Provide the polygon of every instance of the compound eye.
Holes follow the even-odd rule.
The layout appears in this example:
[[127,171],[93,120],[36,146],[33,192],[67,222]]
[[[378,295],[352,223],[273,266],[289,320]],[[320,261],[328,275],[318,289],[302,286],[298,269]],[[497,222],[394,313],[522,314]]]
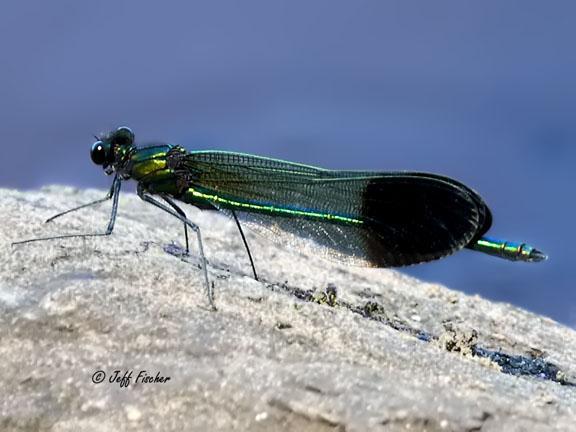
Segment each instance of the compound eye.
[[119,127],[114,133],[111,139],[111,144],[121,146],[129,145],[133,144],[134,140],[134,134],[130,128],[126,127]]
[[107,157],[107,152],[103,142],[101,141],[96,141],[93,145],[91,151],[91,158],[93,162],[97,165],[104,165],[108,158]]

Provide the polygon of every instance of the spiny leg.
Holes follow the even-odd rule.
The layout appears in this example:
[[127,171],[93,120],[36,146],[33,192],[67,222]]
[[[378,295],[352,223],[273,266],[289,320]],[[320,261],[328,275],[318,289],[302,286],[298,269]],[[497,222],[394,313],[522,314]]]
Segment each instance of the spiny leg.
[[[167,196],[163,194],[162,197],[178,214],[185,218],[187,218],[187,217],[183,210]],[[185,236],[186,246],[186,253],[188,256],[189,252],[189,241],[187,229],[187,225],[188,224],[184,223]]]
[[253,272],[255,280],[257,281],[259,280],[257,274],[251,253],[246,239],[242,229],[239,221],[234,210],[231,210],[231,212],[235,221],[239,231],[246,250],[248,255]]
[[107,236],[111,234],[113,230],[117,214],[118,205],[118,201],[121,184],[121,180],[119,178],[115,178],[112,188],[112,193],[113,201],[111,215],[106,231],[103,233],[77,234],[62,235],[58,236],[38,238],[25,240],[12,243],[12,246],[22,244],[40,241],[60,239],[71,238],[81,238],[94,237]]
[[59,217],[87,207],[96,205],[106,201],[112,198],[114,194],[115,185],[118,180],[119,182],[118,175],[116,175],[112,183],[110,190],[104,198],[96,200],[92,202],[85,204],[79,206],[65,211],[57,214],[47,219],[44,223],[48,223]]
[[155,206],[177,218],[188,226],[197,234],[199,250],[204,275],[206,292],[211,308],[215,311],[217,310],[214,304],[213,293],[209,281],[208,276],[206,259],[205,257],[200,230],[198,226],[185,217],[179,214],[174,210],[166,206],[153,198],[143,190],[143,189],[139,184],[137,191],[138,194],[141,199]]

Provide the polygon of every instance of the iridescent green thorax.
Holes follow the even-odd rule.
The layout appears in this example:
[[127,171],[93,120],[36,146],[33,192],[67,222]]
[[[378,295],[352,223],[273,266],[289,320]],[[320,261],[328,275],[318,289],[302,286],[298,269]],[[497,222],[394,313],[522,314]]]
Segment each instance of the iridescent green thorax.
[[142,181],[147,182],[155,182],[158,175],[166,175],[165,171],[171,172],[171,170],[167,169],[167,154],[172,146],[166,145],[160,145],[138,149],[134,149],[130,156],[129,160],[125,169],[125,173],[131,178],[138,182]]
[[165,193],[178,198],[182,189],[180,185],[181,177],[177,175],[169,162],[170,153],[175,149],[175,146],[167,145],[159,145],[141,148],[133,148],[128,160],[121,172],[124,178],[130,178],[136,181],[146,190],[152,193]]

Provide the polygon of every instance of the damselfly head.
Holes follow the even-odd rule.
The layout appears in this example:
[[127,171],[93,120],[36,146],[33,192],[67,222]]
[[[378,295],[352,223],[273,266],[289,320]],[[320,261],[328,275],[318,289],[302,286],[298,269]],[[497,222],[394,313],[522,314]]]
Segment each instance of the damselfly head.
[[127,127],[120,127],[108,135],[100,137],[92,146],[91,151],[91,158],[94,163],[102,166],[107,174],[111,174],[114,170],[113,167],[119,155],[124,155],[129,148],[134,145],[134,133]]

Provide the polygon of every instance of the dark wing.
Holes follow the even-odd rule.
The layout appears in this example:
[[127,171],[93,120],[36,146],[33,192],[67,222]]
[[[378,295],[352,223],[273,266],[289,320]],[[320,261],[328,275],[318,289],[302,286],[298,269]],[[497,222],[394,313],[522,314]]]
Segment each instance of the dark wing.
[[234,211],[240,220],[256,231],[277,242],[303,247],[349,263],[377,267],[401,266],[433,260],[452,253],[464,247],[487,231],[491,223],[490,211],[477,193],[455,180],[434,174],[403,172],[379,172],[335,171],[256,156],[227,152],[204,151],[187,153],[182,163],[194,179],[192,186],[212,205],[227,214]]

